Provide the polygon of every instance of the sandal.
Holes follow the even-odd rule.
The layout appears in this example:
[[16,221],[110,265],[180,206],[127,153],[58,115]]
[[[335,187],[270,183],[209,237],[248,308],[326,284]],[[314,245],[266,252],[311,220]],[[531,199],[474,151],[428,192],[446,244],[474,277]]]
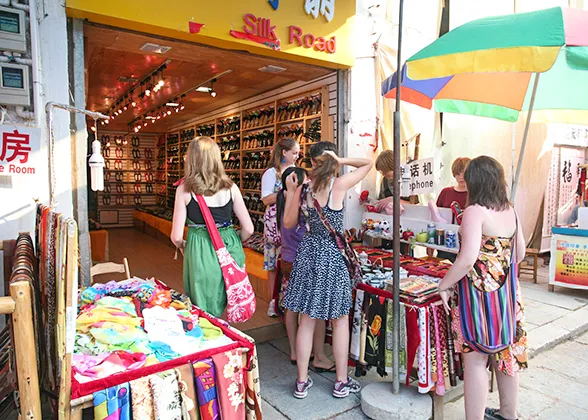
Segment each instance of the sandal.
[[312,369],[317,373],[335,373],[336,371],[336,365],[334,362],[333,365],[329,368],[327,369],[319,367],[312,365]]
[[[509,420],[504,417],[499,413],[499,409],[493,408],[486,408],[485,411],[484,419],[487,420]],[[519,418],[515,419],[513,420],[519,420],[517,419]]]

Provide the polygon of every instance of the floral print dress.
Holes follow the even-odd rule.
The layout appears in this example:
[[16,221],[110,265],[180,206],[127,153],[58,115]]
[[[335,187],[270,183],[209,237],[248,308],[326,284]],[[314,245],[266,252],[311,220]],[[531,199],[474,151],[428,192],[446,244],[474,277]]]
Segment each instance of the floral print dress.
[[[460,281],[472,281],[479,290],[490,291],[497,290],[504,283],[507,271],[510,265],[513,242],[512,238],[506,238],[484,235],[483,234],[478,258],[467,278]],[[523,369],[527,368],[528,363],[527,344],[527,334],[525,328],[525,317],[520,285],[517,276],[516,281],[516,331],[515,342],[506,349],[492,355],[497,363],[498,370],[505,374],[511,376]],[[459,309],[459,303],[456,299],[452,308],[452,330],[456,353],[466,353],[474,351],[464,340],[460,322]]]

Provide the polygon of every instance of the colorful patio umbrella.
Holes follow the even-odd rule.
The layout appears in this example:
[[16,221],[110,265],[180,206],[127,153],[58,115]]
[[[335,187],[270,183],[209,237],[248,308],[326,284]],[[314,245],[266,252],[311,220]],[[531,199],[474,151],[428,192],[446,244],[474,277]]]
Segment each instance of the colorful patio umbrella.
[[[482,116],[513,122],[517,121],[521,111],[528,111],[527,123],[512,192],[514,199],[532,111],[533,121],[578,124],[588,124],[588,34],[588,11],[556,7],[540,11],[480,19],[465,24],[449,32],[408,59],[402,70],[400,99],[430,109],[434,106],[436,111]],[[382,83],[382,95],[394,99],[396,92],[396,76],[392,75]]]

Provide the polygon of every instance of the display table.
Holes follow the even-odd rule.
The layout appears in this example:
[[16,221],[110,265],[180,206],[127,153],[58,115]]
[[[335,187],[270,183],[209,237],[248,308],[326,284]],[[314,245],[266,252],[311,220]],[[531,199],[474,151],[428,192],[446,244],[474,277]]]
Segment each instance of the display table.
[[109,261],[109,250],[108,233],[105,229],[90,231],[91,255],[93,263],[104,262]]
[[571,288],[588,290],[588,230],[584,230],[576,228],[558,227],[552,227],[551,250],[551,255],[549,271],[549,290],[553,291],[554,286],[559,286]]
[[81,418],[81,408],[94,407],[95,417],[100,411],[112,415],[111,396],[118,395],[117,409],[133,415],[126,418],[142,419],[145,412],[137,409],[136,402],[146,406],[157,414],[157,418],[178,418],[176,414],[199,411],[202,418],[214,418],[207,415],[217,413],[223,418],[239,420],[256,413],[260,419],[259,378],[254,341],[225,322],[206,313],[191,304],[187,297],[172,290],[156,279],[134,279],[95,285],[82,291],[76,325],[75,348],[71,364],[71,393],[73,418]]

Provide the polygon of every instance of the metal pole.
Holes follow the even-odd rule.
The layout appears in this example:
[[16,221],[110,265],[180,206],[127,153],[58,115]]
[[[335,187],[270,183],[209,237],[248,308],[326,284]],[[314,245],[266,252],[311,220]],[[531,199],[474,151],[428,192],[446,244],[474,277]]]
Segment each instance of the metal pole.
[[525,125],[522,143],[515,174],[511,192],[511,198],[510,202],[514,204],[516,198],[516,194],[522,166],[530,125],[538,85],[540,73],[535,73],[535,78],[531,95],[529,108]]
[[393,196],[394,213],[393,214],[393,277],[394,281],[393,286],[393,393],[398,394],[400,389],[399,366],[399,342],[400,320],[400,304],[399,300],[400,288],[400,195],[400,115],[402,59],[401,56],[404,0],[400,0],[399,5],[398,38],[397,58],[396,81],[396,99],[394,117],[393,149],[394,157]]

